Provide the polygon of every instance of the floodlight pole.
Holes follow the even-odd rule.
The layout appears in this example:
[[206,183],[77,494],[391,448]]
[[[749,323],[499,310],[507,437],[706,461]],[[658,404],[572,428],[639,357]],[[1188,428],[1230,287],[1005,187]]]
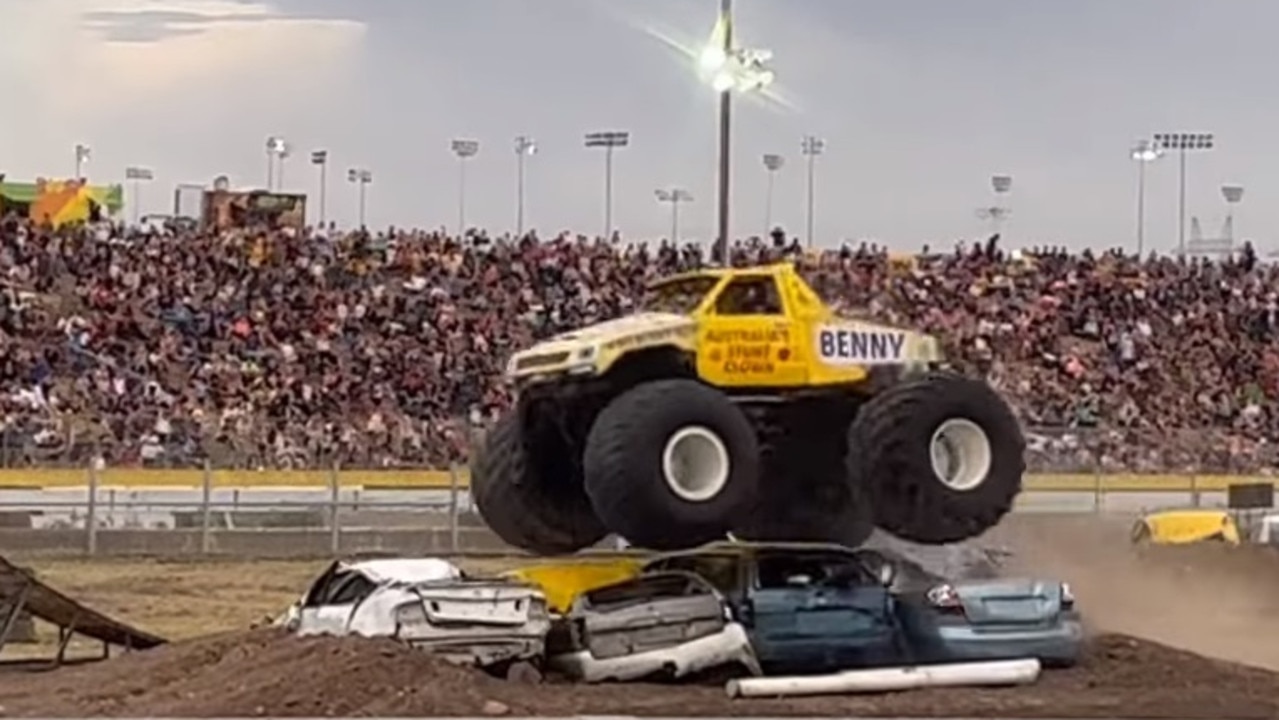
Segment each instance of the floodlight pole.
[[89,160],[91,152],[88,146],[81,144],[77,144],[74,149],[75,151],[75,180],[79,181],[83,179],[82,167],[85,162]]
[[1210,133],[1192,133],[1180,132],[1155,134],[1154,138],[1156,143],[1161,149],[1176,150],[1179,155],[1179,217],[1178,240],[1179,255],[1184,257],[1187,251],[1185,233],[1186,209],[1186,156],[1188,151],[1195,150],[1212,150],[1215,143],[1214,135]]
[[585,136],[585,148],[605,148],[605,181],[604,185],[605,205],[605,218],[604,239],[610,239],[613,231],[612,218],[612,166],[613,152],[615,148],[627,147],[629,143],[629,131],[603,131],[590,133]]
[[764,237],[768,236],[772,228],[772,215],[775,179],[776,172],[784,166],[784,157],[778,154],[764,154],[763,161],[767,174],[767,183],[764,230]]
[[459,161],[459,202],[458,239],[464,237],[466,232],[465,216],[466,206],[466,169],[467,161],[479,152],[479,142],[474,140],[456,139],[451,142],[452,152],[456,155]]
[[680,188],[673,188],[669,189],[656,189],[655,194],[656,199],[660,202],[671,204],[672,225],[670,238],[673,245],[678,245],[679,239],[679,204],[686,202],[691,202],[694,197],[687,191]]
[[[719,155],[717,212],[718,216],[716,248],[713,255],[726,268],[729,264],[729,215],[730,193],[731,151],[731,114],[732,107],[731,96],[733,89],[730,85],[720,92],[719,105]],[[725,59],[733,55],[733,35],[732,0],[720,0],[720,21],[723,27],[722,40],[722,49]]]
[[362,230],[365,226],[366,187],[372,180],[372,174],[370,170],[359,168],[352,168],[348,170],[348,181],[358,186],[358,217],[359,225]]
[[525,157],[536,152],[536,142],[530,137],[521,135],[516,137],[514,147],[517,158],[517,193],[516,224],[516,237],[519,238],[523,236],[525,206]]
[[814,214],[815,158],[824,151],[825,141],[815,136],[809,135],[803,138],[801,145],[802,153],[807,156],[807,199],[806,222],[806,246],[812,249],[814,241]]

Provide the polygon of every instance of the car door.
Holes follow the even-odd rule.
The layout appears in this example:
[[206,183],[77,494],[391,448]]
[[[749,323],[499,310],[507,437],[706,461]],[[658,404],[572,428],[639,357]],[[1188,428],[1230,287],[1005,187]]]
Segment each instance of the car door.
[[753,566],[752,586],[749,595],[754,620],[752,630],[761,663],[776,670],[800,672],[821,672],[882,663],[897,657],[896,625],[889,591],[854,555],[844,553],[780,550],[760,552]]

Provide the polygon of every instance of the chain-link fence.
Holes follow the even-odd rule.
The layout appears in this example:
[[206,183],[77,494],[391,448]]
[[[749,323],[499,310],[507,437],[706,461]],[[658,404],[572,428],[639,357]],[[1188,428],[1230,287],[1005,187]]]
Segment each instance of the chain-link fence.
[[[467,423],[451,425],[453,434],[429,445],[401,437],[409,451],[396,457],[389,452],[394,443],[352,435],[333,449],[303,447],[282,455],[264,455],[259,442],[226,443],[215,452],[183,442],[147,440],[155,446],[132,463],[107,462],[116,456],[101,443],[72,438],[62,444],[6,431],[0,482],[0,546],[8,551],[275,556],[328,555],[367,551],[414,552],[441,554],[510,551],[487,531],[471,503],[465,458],[470,446]],[[1154,431],[1080,428],[1028,429],[1028,501],[1022,508],[1064,511],[1129,511],[1153,505],[1217,505],[1222,484],[1240,476],[1265,475],[1278,465],[1274,445],[1214,430]]]

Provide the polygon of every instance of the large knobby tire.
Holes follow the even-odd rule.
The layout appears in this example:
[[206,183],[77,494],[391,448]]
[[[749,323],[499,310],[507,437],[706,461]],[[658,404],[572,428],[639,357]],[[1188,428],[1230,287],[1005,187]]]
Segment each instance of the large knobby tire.
[[909,541],[931,544],[954,542],[977,536],[996,525],[1010,511],[1023,483],[1025,441],[1020,426],[1009,405],[987,383],[950,373],[936,372],[895,385],[866,402],[850,429],[848,464],[849,479],[862,482],[870,494],[878,527]]
[[643,383],[615,397],[596,418],[587,439],[584,462],[586,491],[596,512],[607,527],[636,546],[662,550],[681,549],[724,538],[755,500],[759,474],[759,449],[754,429],[741,411],[724,394],[695,380],[670,379]]
[[470,475],[470,491],[478,511],[485,522],[503,541],[519,549],[542,555],[571,553],[597,543],[606,535],[606,530],[595,515],[579,479],[571,478],[546,478],[540,476],[537,465],[525,450],[518,414],[511,413],[502,417],[488,433],[473,462]]

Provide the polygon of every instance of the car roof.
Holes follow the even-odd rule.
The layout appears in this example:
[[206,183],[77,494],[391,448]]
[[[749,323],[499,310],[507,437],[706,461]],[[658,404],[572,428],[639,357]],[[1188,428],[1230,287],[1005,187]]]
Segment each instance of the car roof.
[[437,558],[389,558],[342,562],[342,568],[363,574],[375,583],[391,583],[414,584],[461,578],[462,574],[460,568],[448,561]]

